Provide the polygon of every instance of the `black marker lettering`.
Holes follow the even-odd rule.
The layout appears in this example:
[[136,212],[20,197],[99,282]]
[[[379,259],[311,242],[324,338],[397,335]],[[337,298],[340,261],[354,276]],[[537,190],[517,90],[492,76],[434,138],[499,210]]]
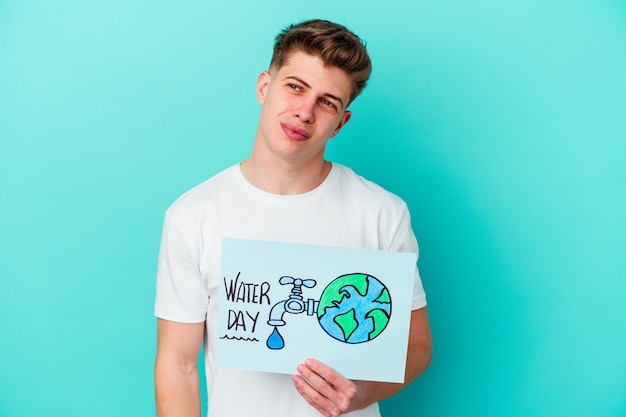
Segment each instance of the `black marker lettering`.
[[253,317],[250,313],[246,311],[246,315],[251,319],[253,323],[251,332],[254,333],[255,331],[257,321],[259,316],[259,312],[257,311],[255,316]]
[[227,299],[230,301],[235,301],[235,294],[238,283],[239,275],[240,277],[240,273],[239,271],[235,280],[231,280],[230,283],[230,288],[226,283],[226,279],[225,277],[223,278],[226,292]]
[[266,301],[269,306],[271,304],[270,299],[268,295],[268,293],[270,289],[270,284],[267,282],[263,282],[260,287],[261,287],[261,292],[260,297],[259,304],[262,304],[265,297]]

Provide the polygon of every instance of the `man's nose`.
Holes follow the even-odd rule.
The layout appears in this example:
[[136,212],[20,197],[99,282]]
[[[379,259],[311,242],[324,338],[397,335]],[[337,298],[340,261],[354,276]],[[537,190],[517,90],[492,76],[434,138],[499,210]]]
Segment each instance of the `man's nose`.
[[294,110],[294,115],[299,118],[301,122],[306,123],[312,123],[315,119],[315,108],[316,100],[300,100]]

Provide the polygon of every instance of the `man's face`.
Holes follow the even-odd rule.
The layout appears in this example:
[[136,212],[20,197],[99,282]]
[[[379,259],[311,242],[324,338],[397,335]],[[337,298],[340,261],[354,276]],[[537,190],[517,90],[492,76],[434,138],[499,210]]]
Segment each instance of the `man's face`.
[[350,97],[352,81],[344,71],[334,67],[326,67],[319,58],[300,52],[295,52],[288,57],[285,64],[279,70],[271,69],[260,74],[257,84],[257,100],[263,105],[255,145],[255,151],[264,152],[266,157],[276,157],[283,160],[303,164],[323,160],[324,152],[327,141],[336,135],[350,118],[351,113],[346,110]]

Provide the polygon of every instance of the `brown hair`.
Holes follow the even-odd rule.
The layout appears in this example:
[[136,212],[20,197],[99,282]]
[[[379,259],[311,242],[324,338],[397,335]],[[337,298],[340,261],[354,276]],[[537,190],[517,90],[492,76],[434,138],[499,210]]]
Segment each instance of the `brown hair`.
[[325,20],[309,20],[300,23],[287,26],[276,36],[270,68],[279,69],[285,64],[291,54],[295,52],[303,52],[320,58],[326,66],[334,66],[346,72],[354,80],[350,98],[350,103],[357,97],[365,86],[371,72],[371,62],[365,47],[365,42],[345,27],[341,25]]

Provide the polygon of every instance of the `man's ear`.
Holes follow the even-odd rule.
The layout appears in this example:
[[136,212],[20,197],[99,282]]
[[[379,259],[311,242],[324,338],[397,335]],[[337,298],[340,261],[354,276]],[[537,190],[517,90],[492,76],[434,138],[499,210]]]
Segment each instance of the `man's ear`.
[[259,74],[257,81],[257,85],[256,90],[257,101],[261,104],[265,103],[264,102],[267,89],[271,80],[271,76],[268,71],[264,71]]
[[330,137],[335,137],[339,132],[348,122],[351,118],[352,113],[348,110],[346,110],[343,114],[341,119],[339,123],[332,136]]

